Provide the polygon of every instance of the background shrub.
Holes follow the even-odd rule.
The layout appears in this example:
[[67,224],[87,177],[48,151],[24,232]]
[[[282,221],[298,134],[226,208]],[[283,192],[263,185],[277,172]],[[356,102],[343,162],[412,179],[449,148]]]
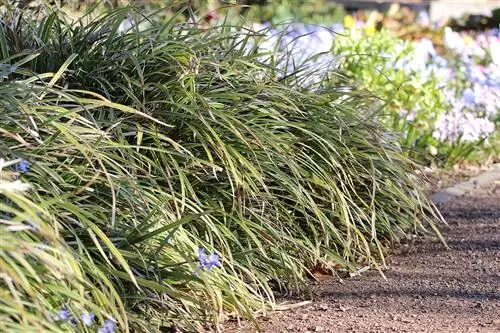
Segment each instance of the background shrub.
[[343,86],[346,91],[363,95],[372,95],[372,108],[380,110],[381,121],[397,135],[397,140],[409,156],[426,164],[450,167],[466,160],[484,160],[491,156],[498,156],[496,128],[498,124],[499,106],[499,94],[498,59],[493,62],[495,45],[499,45],[498,38],[487,33],[474,39],[470,36],[457,34],[448,28],[433,32],[432,36],[444,34],[444,48],[435,47],[436,42],[420,36],[418,41],[404,40],[383,29],[379,30],[373,21],[356,21],[352,16],[345,16],[344,25],[338,24],[322,26],[299,23],[278,25],[274,27],[253,26],[258,30],[267,31],[265,42],[261,44],[262,50],[278,50],[283,54],[282,59],[273,62],[274,66],[280,67],[285,77],[294,77],[296,72],[303,71],[305,67],[314,67],[315,73],[301,82],[302,86],[323,81],[323,87],[327,82],[333,90]]

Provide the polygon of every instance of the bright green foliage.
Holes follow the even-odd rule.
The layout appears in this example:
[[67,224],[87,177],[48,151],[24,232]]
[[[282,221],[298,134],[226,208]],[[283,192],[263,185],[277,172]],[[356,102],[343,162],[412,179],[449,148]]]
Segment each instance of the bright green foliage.
[[382,120],[387,126],[399,134],[399,140],[402,145],[407,148],[412,156],[419,159],[429,159],[429,154],[442,144],[433,138],[434,125],[439,115],[449,107],[443,93],[444,83],[432,75],[430,76],[417,68],[408,72],[405,62],[417,56],[411,43],[395,37],[384,31],[366,31],[354,28],[346,31],[347,35],[340,35],[336,38],[333,49],[334,54],[339,57],[341,67],[349,78],[349,82],[369,91],[381,99],[375,106],[383,109]]
[[[253,310],[265,307],[274,300],[270,280],[278,281],[282,286],[297,287],[305,282],[307,269],[317,263],[340,265],[350,270],[367,263],[377,265],[383,261],[385,248],[410,231],[421,230],[427,222],[435,230],[436,209],[426,199],[413,172],[415,167],[404,155],[367,107],[371,100],[331,89],[307,91],[271,74],[276,72],[259,61],[252,35],[233,32],[226,27],[203,32],[189,26],[169,23],[143,31],[133,29],[124,35],[117,30],[129,9],[118,9],[86,21],[69,23],[60,12],[47,12],[40,21],[14,17],[2,24],[1,45],[0,134],[1,156],[9,161],[21,158],[30,162],[29,172],[20,177],[33,188],[23,194],[0,193],[0,211],[10,214],[0,222],[0,252],[0,331],[57,331],[52,314],[65,304],[75,313],[95,311],[99,323],[112,316],[122,331],[154,332],[171,325],[193,330],[219,321],[224,310],[250,316]],[[222,267],[208,271],[198,268],[197,251],[200,246],[221,255]],[[9,230],[9,226],[30,223],[39,223],[41,229]],[[12,180],[17,176],[5,167],[0,174]],[[66,323],[67,331],[83,331]]]
[[275,24],[283,23],[285,21],[292,21],[313,24],[330,24],[340,22],[345,14],[343,7],[331,1],[323,0],[310,1],[308,0],[276,0],[272,1],[246,1],[252,4],[249,8],[241,7],[240,9],[246,17],[262,22],[271,22]]

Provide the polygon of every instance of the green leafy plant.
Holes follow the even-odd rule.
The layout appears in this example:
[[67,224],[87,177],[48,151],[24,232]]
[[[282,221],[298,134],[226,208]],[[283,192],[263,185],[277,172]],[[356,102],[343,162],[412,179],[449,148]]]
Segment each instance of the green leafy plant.
[[[480,114],[481,105],[471,106],[472,110],[459,110],[462,101],[451,93],[456,90],[463,90],[465,70],[453,66],[444,58],[437,54],[429,39],[421,41],[416,46],[412,42],[402,40],[383,30],[377,31],[367,26],[362,29],[353,26],[335,39],[333,53],[339,60],[339,68],[343,70],[347,77],[337,77],[334,86],[342,82],[357,86],[360,90],[370,92],[380,100],[373,107],[382,109],[381,118],[382,122],[398,135],[398,140],[411,157],[426,163],[449,167],[468,159],[472,159],[480,152],[489,151],[495,144],[489,144],[486,134],[480,132],[491,131],[486,119],[470,117],[466,120],[466,114]],[[467,138],[455,137],[450,128],[467,121],[471,123],[469,127],[478,129],[467,131],[462,124],[458,131],[477,132]],[[492,142],[496,141],[491,137]]]
[[241,10],[246,17],[259,22],[281,23],[285,21],[293,21],[314,24],[330,24],[342,21],[343,17],[345,13],[342,6],[329,1],[322,0],[314,1],[301,1],[280,0],[278,1],[246,1],[249,7],[241,7]]
[[376,106],[383,109],[382,121],[390,128],[400,134],[399,140],[403,146],[407,148],[413,157],[425,160],[440,144],[432,136],[437,117],[446,110],[447,105],[438,79],[433,76],[424,75],[423,71],[417,68],[409,72],[405,70],[408,61],[414,57],[413,48],[410,42],[401,40],[383,31],[376,31],[368,34],[361,29],[353,28],[347,31],[347,35],[336,38],[333,49],[334,54],[339,57],[340,66],[346,73],[350,79],[351,84],[357,84],[359,88],[368,90],[381,100]]

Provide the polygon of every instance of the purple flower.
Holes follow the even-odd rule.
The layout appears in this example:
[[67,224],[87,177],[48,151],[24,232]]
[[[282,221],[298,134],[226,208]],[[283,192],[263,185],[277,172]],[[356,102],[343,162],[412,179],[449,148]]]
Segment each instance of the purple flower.
[[29,162],[25,160],[21,160],[15,168],[18,172],[26,174],[29,170]]
[[95,314],[86,312],[81,315],[81,319],[84,325],[86,326],[90,326],[92,325],[94,320]]
[[472,114],[468,112],[464,112],[463,108],[458,102],[450,112],[440,115],[436,122],[433,137],[442,142],[448,141],[454,144],[461,142],[473,142],[486,137],[495,131],[495,124],[486,118],[476,117]]
[[69,310],[70,309],[65,308],[61,308],[63,309],[59,310],[57,314],[54,318],[55,320],[60,321],[66,321],[69,319],[70,319],[71,314]]
[[104,322],[104,325],[100,328],[98,329],[97,333],[114,333],[117,328],[116,322],[115,321],[110,319],[106,319]]
[[213,252],[207,256],[207,255],[204,248],[199,248],[198,251],[198,259],[200,263],[199,266],[200,269],[205,269],[209,271],[214,267],[221,267],[221,263],[218,255],[214,252]]

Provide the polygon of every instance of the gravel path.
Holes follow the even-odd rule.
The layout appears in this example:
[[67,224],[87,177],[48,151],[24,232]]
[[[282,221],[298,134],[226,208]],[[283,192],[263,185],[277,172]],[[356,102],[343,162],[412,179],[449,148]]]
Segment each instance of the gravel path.
[[[331,277],[326,278],[314,287],[314,299],[310,304],[291,310],[272,313],[258,320],[263,332],[355,332],[359,333],[378,332],[448,332],[452,333],[471,332],[500,333],[500,181],[493,181],[460,198],[451,200],[440,207],[450,226],[443,231],[451,249],[447,250],[435,239],[416,239],[400,248],[389,258],[389,269],[385,271],[387,281],[376,271],[367,272],[357,277],[340,281]],[[257,331],[249,323],[226,323],[223,332],[235,332],[248,333]]]

